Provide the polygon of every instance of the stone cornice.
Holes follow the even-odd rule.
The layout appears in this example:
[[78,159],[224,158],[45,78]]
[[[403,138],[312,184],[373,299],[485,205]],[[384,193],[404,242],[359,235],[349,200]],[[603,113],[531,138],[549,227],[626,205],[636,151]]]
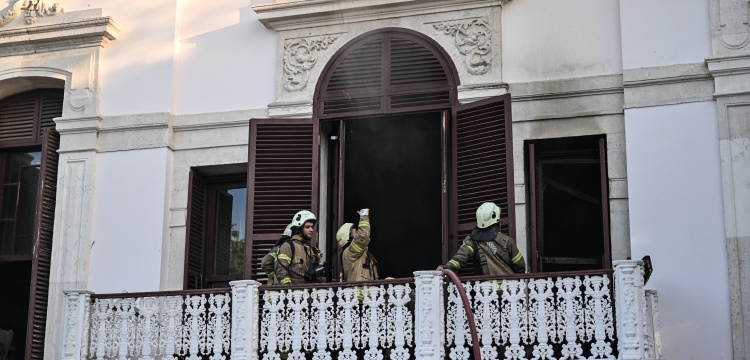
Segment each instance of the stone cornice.
[[0,56],[10,56],[28,53],[45,52],[76,48],[98,46],[104,46],[111,40],[115,39],[122,27],[110,17],[104,16],[99,12],[99,16],[83,19],[79,16],[67,16],[74,13],[68,13],[53,17],[54,21],[40,22],[31,26],[18,27],[0,30]]
[[252,7],[259,19],[268,29],[285,30],[324,26],[373,20],[376,19],[381,20],[391,18],[446,12],[463,11],[476,8],[482,8],[494,6],[500,6],[507,1],[501,0],[383,0],[361,1],[323,0],[293,0],[268,4],[256,5]]
[[62,117],[54,119],[57,131],[61,134],[86,133],[95,133],[99,131],[103,118],[100,116],[88,116],[84,117]]
[[627,88],[682,83],[698,81],[711,81],[712,77],[705,63],[698,63],[694,64],[685,64],[635,69],[625,69],[623,72],[623,86]]
[[518,102],[572,98],[623,93],[622,79],[622,75],[606,75],[602,76],[587,77],[574,79],[563,79],[533,82],[510,84],[510,91],[513,95],[513,102]]
[[706,61],[710,73],[714,76],[719,76],[750,73],[750,54],[746,55],[728,56],[707,58]]

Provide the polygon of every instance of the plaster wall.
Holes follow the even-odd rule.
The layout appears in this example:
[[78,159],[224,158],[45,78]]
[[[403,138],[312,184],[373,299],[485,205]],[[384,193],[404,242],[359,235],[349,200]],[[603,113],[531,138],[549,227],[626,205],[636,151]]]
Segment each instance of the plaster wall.
[[177,21],[177,10],[182,0],[157,0],[141,3],[136,6],[129,2],[110,0],[104,0],[93,3],[87,0],[71,0],[64,3],[67,12],[87,9],[92,7],[103,8],[123,26],[122,36],[110,44],[103,53],[101,61],[102,95],[100,99],[100,114],[105,115],[118,115],[170,111],[172,104],[172,83],[174,68],[175,29]]
[[714,102],[693,103],[625,110],[625,121],[632,253],[634,260],[650,254],[654,265],[654,272],[646,288],[658,289],[660,301],[661,335],[664,359],[732,359],[729,302],[729,288],[724,230],[719,148],[716,140],[718,136],[717,110]]
[[502,17],[502,27],[503,80],[509,83],[616,74],[622,73],[622,54],[620,38],[620,23],[618,1],[581,0],[563,1],[523,0],[525,1],[511,1],[503,6]]
[[711,44],[711,31],[709,15],[709,5],[707,0],[666,0],[660,1],[638,0],[619,1],[622,45],[622,66],[627,69],[702,62],[712,55]]
[[[210,17],[206,13],[207,3],[193,1],[184,3],[179,34],[178,53],[175,82],[175,114],[199,113],[264,108],[274,100],[274,89],[276,69],[276,34],[273,30],[267,29],[260,23],[248,0],[220,0],[211,2]],[[252,5],[263,1],[253,0]]]
[[172,163],[171,149],[163,148],[102,153],[97,155],[96,194],[94,201],[93,241],[90,257],[89,290],[99,293],[154,291],[160,290],[160,278],[162,255],[162,238],[166,224],[165,209]]

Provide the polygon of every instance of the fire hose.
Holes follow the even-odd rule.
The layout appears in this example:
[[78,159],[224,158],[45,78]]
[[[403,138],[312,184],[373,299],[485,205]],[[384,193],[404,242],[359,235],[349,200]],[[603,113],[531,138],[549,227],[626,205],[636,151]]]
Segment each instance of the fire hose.
[[464,288],[457,275],[452,271],[448,269],[442,269],[442,273],[448,276],[456,287],[457,288],[457,292],[461,298],[466,315],[469,329],[470,331],[475,360],[481,360],[481,354],[475,322],[472,309],[471,308]]

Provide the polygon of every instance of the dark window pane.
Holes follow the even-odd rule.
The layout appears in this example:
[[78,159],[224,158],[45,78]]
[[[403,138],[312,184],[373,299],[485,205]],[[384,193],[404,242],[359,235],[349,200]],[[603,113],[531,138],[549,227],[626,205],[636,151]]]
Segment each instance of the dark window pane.
[[20,159],[17,153],[12,153],[7,155],[7,161],[5,169],[5,176],[4,183],[13,183],[17,182],[18,178],[18,173],[20,165]]
[[37,167],[27,167],[22,169],[21,173],[17,220],[16,225],[16,254],[31,254],[33,247],[33,238],[36,226],[35,215],[36,205],[38,197],[40,169]]
[[240,275],[243,273],[244,261],[244,247],[245,243],[244,234],[245,205],[246,201],[246,188],[221,190],[217,191],[216,220],[216,230],[214,248],[214,275]]
[[0,255],[13,255],[13,223],[9,221],[0,221]]
[[17,193],[18,185],[8,185],[3,187],[3,195],[2,210],[1,214],[3,219],[12,219],[15,217],[16,209]]

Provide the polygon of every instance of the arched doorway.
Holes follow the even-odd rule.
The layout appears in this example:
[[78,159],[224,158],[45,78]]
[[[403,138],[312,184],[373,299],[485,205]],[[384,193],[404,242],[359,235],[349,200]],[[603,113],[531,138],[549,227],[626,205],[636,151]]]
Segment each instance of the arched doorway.
[[[248,166],[248,212],[245,278],[264,279],[259,267],[259,259],[266,254],[294,213],[301,209],[310,209],[320,216],[320,246],[329,261],[336,264],[338,257],[334,234],[341,223],[356,220],[356,210],[364,206],[372,209],[373,242],[371,249],[381,265],[381,276],[410,277],[413,271],[431,269],[446,261],[475,224],[474,210],[483,202],[492,201],[501,206],[503,231],[515,236],[513,189],[512,144],[510,130],[510,96],[506,95],[463,105],[457,102],[458,76],[453,63],[440,46],[424,35],[406,29],[386,28],[364,34],[350,41],[335,54],[324,68],[317,84],[313,100],[313,119],[250,119]],[[337,270],[332,277],[338,279]]]
[[[324,69],[317,86],[314,105],[315,121],[319,122],[322,136],[321,147],[328,155],[327,168],[327,191],[322,192],[321,204],[326,204],[327,239],[333,239],[337,228],[343,222],[357,222],[356,209],[371,207],[372,239],[370,250],[377,259],[382,276],[407,277],[415,270],[433,268],[443,261],[444,226],[448,224],[447,191],[443,191],[443,185],[448,183],[448,114],[456,102],[457,75],[453,63],[435,43],[420,34],[401,29],[383,29],[355,38],[336,54]],[[328,240],[330,258],[337,258],[335,242]]]

